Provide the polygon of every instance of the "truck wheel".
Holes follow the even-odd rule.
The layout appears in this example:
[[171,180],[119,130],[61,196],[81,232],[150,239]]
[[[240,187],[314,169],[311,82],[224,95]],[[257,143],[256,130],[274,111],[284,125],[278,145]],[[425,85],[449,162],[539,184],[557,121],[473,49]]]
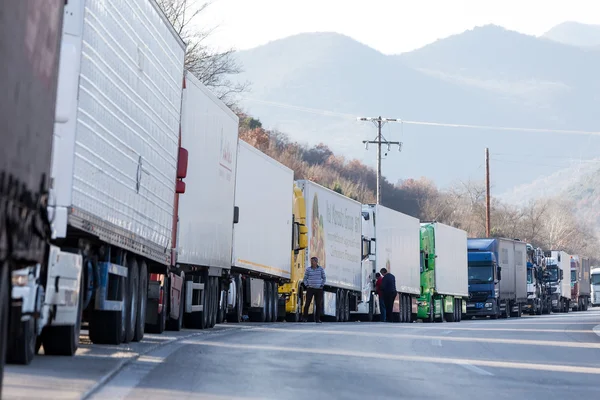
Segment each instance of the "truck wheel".
[[6,358],[6,354],[8,330],[8,319],[10,299],[10,291],[9,268],[8,264],[4,263],[0,263],[0,399],[2,396],[3,372]]
[[134,337],[136,328],[137,316],[139,300],[139,268],[137,262],[133,256],[129,255],[127,262],[128,268],[128,275],[126,289],[128,293],[128,302],[126,310],[126,319],[125,336],[123,342],[128,343],[132,341]]
[[142,340],[144,335],[147,303],[148,281],[148,272],[146,263],[142,260],[139,264],[139,274],[138,272],[139,281],[137,297],[138,297],[136,314],[137,316],[133,341],[138,342]]
[[218,277],[213,277],[213,315],[211,323],[211,328],[215,326],[217,322],[219,311],[220,294],[219,289],[219,282]]
[[209,303],[208,328],[213,328],[215,324],[216,320],[216,289],[215,285],[216,279],[215,277],[209,277],[209,296],[210,298]]
[[83,274],[81,275],[80,288],[77,313],[78,317],[75,326],[49,326],[44,328],[41,337],[41,341],[43,345],[45,355],[52,355],[73,356],[76,352],[78,348],[80,333],[83,308],[83,299],[85,295],[84,290],[85,285],[84,284]]
[[241,281],[241,277],[235,274],[233,278],[235,286],[235,304],[232,311],[227,314],[227,321],[234,323],[240,323],[242,319],[243,304],[242,300],[243,300],[242,296],[243,294]]
[[301,287],[299,287],[296,299],[296,309],[294,313],[286,313],[286,321],[295,323],[300,322],[301,318],[302,318],[303,308],[303,296]]
[[277,282],[272,282],[272,305],[273,303],[272,312],[272,317],[271,321],[273,322],[277,322],[279,318],[279,301],[278,290],[278,286]]
[[346,291],[345,296],[345,321],[343,322],[349,322],[350,320],[351,313],[350,312],[350,295],[349,291]]
[[225,298],[224,294],[224,290],[222,287],[222,283],[220,279],[217,279],[218,295],[217,293],[218,303],[217,320],[216,324],[221,324],[224,322],[225,318],[226,308],[226,304],[221,303],[221,297]]
[[453,306],[453,310],[452,313],[444,313],[445,319],[448,322],[455,322],[456,316],[456,299],[453,298],[452,301]]
[[[151,303],[151,309],[146,309],[146,320],[148,320],[148,314],[153,316],[149,319],[156,322],[145,322],[144,329],[146,333],[162,334],[166,327],[167,316],[169,305],[169,301],[170,283],[167,274],[164,278],[164,282],[163,286],[159,287],[159,296],[158,300],[153,300]],[[160,313],[158,312],[160,300],[162,296],[162,309]],[[154,312],[156,316],[152,315]]]
[[10,324],[19,328],[14,332],[17,333],[14,337],[9,337],[9,342],[7,360],[8,363],[26,365],[30,364],[35,354],[37,336],[35,328],[36,327],[35,320],[32,316],[26,321],[21,321],[21,311],[13,307],[13,311],[10,315]]
[[429,305],[429,311],[427,319],[424,320],[424,322],[433,323],[435,322],[434,307],[433,303],[430,300]]
[[264,281],[264,292],[265,314],[265,322],[271,322],[272,312],[272,289],[271,285],[269,281]]

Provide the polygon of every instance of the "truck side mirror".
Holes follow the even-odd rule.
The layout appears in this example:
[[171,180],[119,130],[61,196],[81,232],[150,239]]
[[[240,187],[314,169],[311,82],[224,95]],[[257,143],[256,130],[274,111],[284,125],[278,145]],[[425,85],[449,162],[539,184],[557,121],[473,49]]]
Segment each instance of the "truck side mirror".
[[560,280],[563,280],[564,276],[564,274],[563,270],[560,270]]
[[497,268],[497,272],[498,280],[499,280],[503,279],[501,277],[501,271],[502,269],[499,265]]
[[234,210],[233,223],[236,224],[239,222],[239,208],[238,206],[234,206]]

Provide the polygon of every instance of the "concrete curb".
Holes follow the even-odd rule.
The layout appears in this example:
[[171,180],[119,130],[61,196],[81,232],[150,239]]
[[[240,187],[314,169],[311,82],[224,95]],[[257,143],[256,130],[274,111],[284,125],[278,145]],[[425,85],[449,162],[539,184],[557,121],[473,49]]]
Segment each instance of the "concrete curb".
[[139,358],[167,345],[198,336],[205,335],[215,336],[219,334],[230,332],[233,330],[243,328],[243,326],[236,326],[235,328],[231,327],[206,330],[175,338],[159,343],[154,344],[143,351],[139,353],[134,353],[131,357],[120,360],[117,365],[96,382],[93,386],[82,394],[81,399],[83,400],[88,399],[97,392],[108,382],[126,367],[139,359]]

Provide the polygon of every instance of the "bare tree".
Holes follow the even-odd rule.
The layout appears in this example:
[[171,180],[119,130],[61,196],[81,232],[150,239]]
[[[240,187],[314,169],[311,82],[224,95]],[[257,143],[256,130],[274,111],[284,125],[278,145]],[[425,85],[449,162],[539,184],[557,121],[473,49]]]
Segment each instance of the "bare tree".
[[241,66],[234,57],[235,50],[231,48],[224,51],[217,51],[208,47],[205,41],[214,31],[216,27],[209,28],[202,30],[193,26],[193,22],[197,20],[199,16],[211,3],[210,1],[196,0],[157,0],[157,2],[177,32],[187,45],[185,61],[185,68],[189,71],[205,85],[210,88],[223,101],[231,108],[235,108],[235,95],[245,92],[249,89],[249,82],[233,82],[229,77],[243,72]]

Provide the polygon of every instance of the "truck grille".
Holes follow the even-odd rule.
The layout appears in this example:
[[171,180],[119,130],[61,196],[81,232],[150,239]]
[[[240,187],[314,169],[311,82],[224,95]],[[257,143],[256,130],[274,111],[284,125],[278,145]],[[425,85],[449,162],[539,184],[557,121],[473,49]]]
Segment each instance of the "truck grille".
[[487,300],[490,295],[490,292],[486,291],[475,291],[473,292],[469,292],[469,301],[472,302],[483,302]]

